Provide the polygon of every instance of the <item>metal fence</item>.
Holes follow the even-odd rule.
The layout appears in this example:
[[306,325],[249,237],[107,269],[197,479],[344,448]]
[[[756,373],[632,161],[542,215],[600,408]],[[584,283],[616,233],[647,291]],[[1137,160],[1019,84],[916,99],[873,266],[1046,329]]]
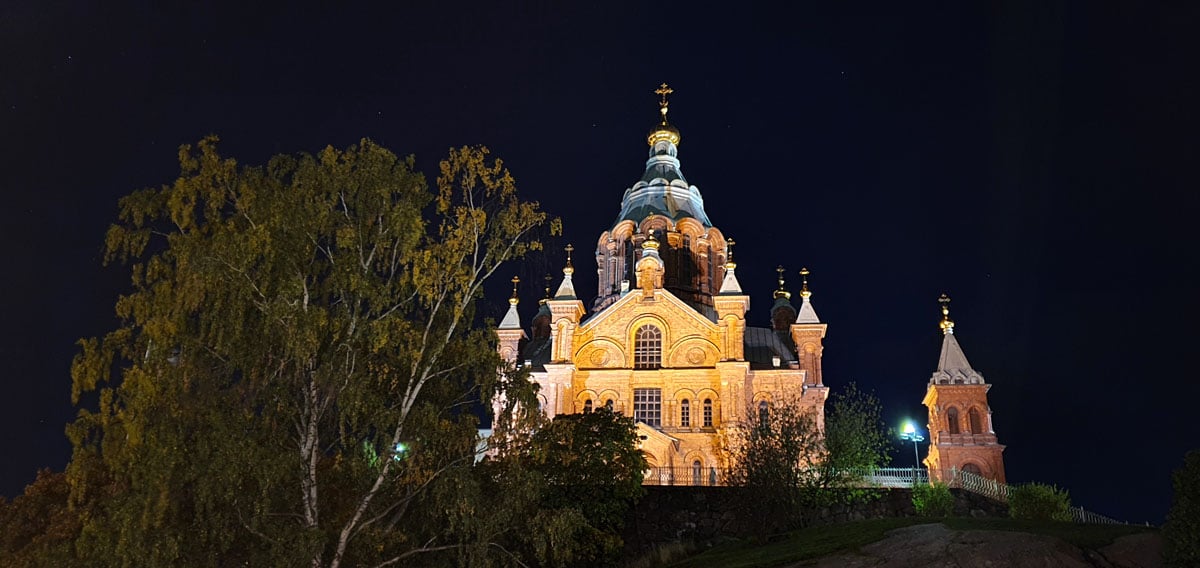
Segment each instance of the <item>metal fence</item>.
[[944,476],[947,480],[947,485],[952,488],[958,488],[987,497],[994,500],[1007,503],[1008,499],[1008,486],[995,480],[983,477],[977,474],[955,468],[950,468],[948,476]]
[[667,486],[714,486],[723,485],[723,471],[713,467],[651,467],[645,473],[642,485]]
[[[1005,484],[968,472],[951,468],[949,487],[956,487],[1002,502],[1008,502],[1009,487]],[[1081,507],[1069,507],[1073,522],[1084,524],[1110,524],[1125,525],[1130,523],[1120,521],[1086,510]]]
[[[657,486],[715,486],[724,485],[724,471],[713,467],[651,467],[645,472],[643,484]],[[928,470],[915,468],[893,468],[889,467],[852,472],[861,479],[860,486],[888,488],[907,488],[919,483],[930,483]],[[960,489],[1004,503],[1008,502],[1009,486],[991,479],[952,467],[943,477],[949,487]],[[1129,524],[1077,507],[1070,507],[1074,522],[1084,524]]]

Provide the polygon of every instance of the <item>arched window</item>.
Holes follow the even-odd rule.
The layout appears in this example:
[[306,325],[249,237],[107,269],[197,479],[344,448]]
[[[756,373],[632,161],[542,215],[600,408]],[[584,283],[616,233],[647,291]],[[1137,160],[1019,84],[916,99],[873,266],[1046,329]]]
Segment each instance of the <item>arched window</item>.
[[703,403],[703,427],[713,427],[713,403],[711,399],[705,399]]
[[692,465],[692,485],[702,485],[703,478],[702,471],[702,464],[699,460],[695,460]]
[[593,403],[591,399],[587,399],[584,403],[583,411],[586,413],[592,411],[593,407]]
[[634,352],[634,369],[656,369],[661,366],[662,332],[654,325],[645,325],[637,330],[635,339]]
[[977,475],[983,475],[980,467],[973,463],[967,463],[963,464],[962,470],[963,472],[970,473]]
[[759,402],[758,407],[758,414],[759,426],[764,429],[769,427],[769,406],[768,402],[764,400]]
[[948,430],[950,434],[959,434],[960,432],[958,410],[951,406],[947,411]]
[[981,417],[979,411],[975,408],[971,408],[968,413],[970,429],[972,434],[983,434]]
[[680,427],[690,427],[690,401],[687,399],[683,399],[680,404]]
[[609,411],[613,411],[614,407],[614,401],[611,399],[607,399],[604,404],[605,408]]

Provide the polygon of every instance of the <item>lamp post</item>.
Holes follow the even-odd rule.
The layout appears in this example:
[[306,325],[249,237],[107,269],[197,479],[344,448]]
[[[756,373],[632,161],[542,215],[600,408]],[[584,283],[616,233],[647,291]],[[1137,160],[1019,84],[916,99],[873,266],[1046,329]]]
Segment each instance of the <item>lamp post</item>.
[[906,421],[904,427],[900,436],[902,440],[908,441],[912,441],[914,445],[914,484],[916,481],[920,463],[917,444],[925,439],[916,429],[911,421]]

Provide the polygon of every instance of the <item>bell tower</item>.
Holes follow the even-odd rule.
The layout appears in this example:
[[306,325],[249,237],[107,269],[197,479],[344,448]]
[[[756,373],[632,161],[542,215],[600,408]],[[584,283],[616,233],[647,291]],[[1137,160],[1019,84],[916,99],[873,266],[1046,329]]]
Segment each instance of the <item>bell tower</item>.
[[1004,483],[1005,475],[1002,453],[1006,447],[998,443],[993,427],[991,410],[987,400],[987,393],[991,387],[979,372],[971,367],[954,334],[954,324],[949,315],[950,298],[943,293],[938,301],[941,305],[942,319],[939,325],[943,333],[942,347],[937,369],[931,376],[923,402],[928,410],[928,427],[930,434],[930,445],[928,455],[924,461],[934,481],[950,481],[953,469],[972,473]]

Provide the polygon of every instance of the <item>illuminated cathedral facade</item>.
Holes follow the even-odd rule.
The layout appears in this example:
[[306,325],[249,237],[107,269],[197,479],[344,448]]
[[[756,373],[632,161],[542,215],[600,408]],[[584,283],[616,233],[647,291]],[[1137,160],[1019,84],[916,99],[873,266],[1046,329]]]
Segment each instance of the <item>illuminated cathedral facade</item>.
[[667,85],[659,88],[662,121],[648,136],[649,154],[642,177],[625,190],[615,222],[599,232],[594,251],[599,287],[589,311],[574,289],[570,256],[556,292],[543,301],[527,333],[520,320],[515,299],[497,330],[500,354],[508,361],[527,366],[539,388],[540,406],[547,416],[588,411],[603,406],[635,418],[642,449],[652,468],[647,483],[715,484],[725,463],[719,447],[726,429],[757,418],[770,401],[785,397],[810,409],[822,429],[827,391],[822,378],[821,359],[826,328],[811,304],[806,271],[799,309],[793,306],[780,269],[780,289],[773,294],[772,328],[749,327],[745,320],[752,301],[739,285],[732,256],[733,242],[708,218],[699,189],[684,178],[678,154],[680,132],[667,122]]
[[[662,122],[648,134],[649,154],[642,177],[624,192],[615,222],[600,232],[594,249],[599,288],[589,311],[574,288],[570,245],[560,286],[543,300],[527,331],[520,321],[516,292],[497,330],[499,352],[506,361],[527,367],[539,390],[539,406],[548,417],[591,411],[602,406],[635,418],[642,449],[651,465],[647,484],[719,484],[719,470],[729,466],[721,449],[729,429],[756,422],[772,401],[785,399],[811,413],[822,432],[828,390],[822,378],[822,350],[827,327],[813,308],[806,269],[801,271],[800,308],[794,306],[779,268],[779,289],[774,292],[770,328],[752,327],[745,321],[752,302],[738,282],[732,251],[734,243],[708,218],[699,189],[684,178],[678,153],[681,133],[666,121],[668,86],[659,88]],[[934,480],[952,481],[955,472],[965,471],[1003,482],[1004,468],[986,397],[990,385],[969,364],[954,335],[947,299],[943,297],[943,350],[923,401],[929,412],[930,447],[925,462]]]

